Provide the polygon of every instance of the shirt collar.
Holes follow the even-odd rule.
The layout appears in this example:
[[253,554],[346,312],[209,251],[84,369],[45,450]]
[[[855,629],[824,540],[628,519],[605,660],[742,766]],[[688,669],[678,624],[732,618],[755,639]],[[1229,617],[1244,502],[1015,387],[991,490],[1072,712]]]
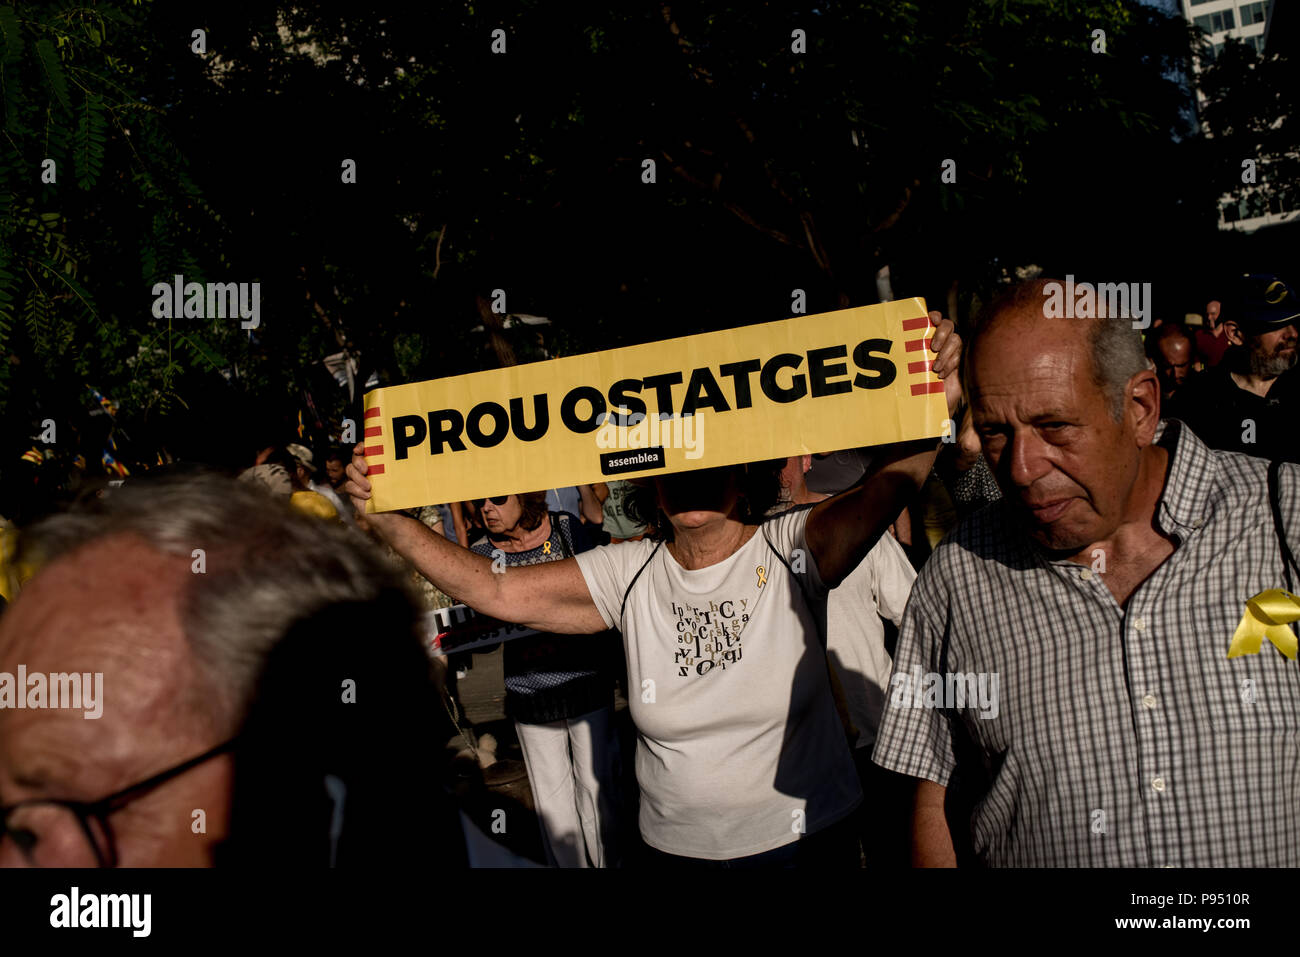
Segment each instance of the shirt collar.
[[1156,512],[1156,517],[1162,530],[1170,533],[1182,530],[1184,534],[1202,527],[1207,522],[1218,466],[1214,454],[1181,420],[1170,418],[1161,421],[1157,429],[1156,442],[1168,451],[1170,458],[1169,469]]

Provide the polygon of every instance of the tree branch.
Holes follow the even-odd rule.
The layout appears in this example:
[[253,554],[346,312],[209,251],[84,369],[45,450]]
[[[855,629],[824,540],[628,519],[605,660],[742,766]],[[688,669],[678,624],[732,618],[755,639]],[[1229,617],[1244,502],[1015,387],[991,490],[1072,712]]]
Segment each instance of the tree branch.
[[912,190],[920,185],[920,181],[914,179],[911,186],[905,187],[903,199],[899,202],[891,213],[878,223],[872,227],[871,233],[882,232],[894,226],[898,221],[912,198]]
[[[760,232],[784,244],[801,249],[805,247],[787,233],[760,223],[735,201],[720,199],[721,204],[743,222]],[[683,164],[677,163],[665,150],[660,150],[660,154],[667,162],[671,170],[693,185],[707,192],[715,193],[719,192],[721,173],[717,174],[712,185],[704,182],[684,168]]]
[[433,278],[437,279],[441,266],[441,251],[448,224],[444,223],[440,231],[439,237],[435,249],[435,263],[433,273]]
[[[801,205],[787,189],[773,168],[770,159],[762,158],[760,164],[773,191],[784,200],[798,218],[807,241],[807,246],[792,240],[786,233],[759,225],[755,220],[734,204],[724,204],[743,221],[769,236],[797,248],[807,249],[819,269],[831,282],[835,282],[828,252],[822,244],[813,223],[812,213]],[[661,4],[661,13],[667,26],[683,55],[689,56],[691,49],[674,18],[669,4]],[[742,116],[734,111],[728,111],[732,120],[751,147],[755,146],[757,138],[751,127]],[[692,74],[712,89],[716,89],[713,79],[703,67],[687,62]],[[842,304],[847,304],[847,296],[841,291],[838,296]]]

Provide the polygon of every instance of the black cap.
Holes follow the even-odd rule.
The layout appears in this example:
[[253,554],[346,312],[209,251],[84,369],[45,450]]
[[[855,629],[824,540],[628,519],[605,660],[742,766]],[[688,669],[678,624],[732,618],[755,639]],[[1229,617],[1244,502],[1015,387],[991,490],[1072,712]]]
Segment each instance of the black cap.
[[1234,314],[1226,317],[1236,320],[1247,332],[1256,333],[1271,331],[1300,320],[1300,298],[1292,288],[1274,273],[1246,275],[1240,281],[1237,292]]

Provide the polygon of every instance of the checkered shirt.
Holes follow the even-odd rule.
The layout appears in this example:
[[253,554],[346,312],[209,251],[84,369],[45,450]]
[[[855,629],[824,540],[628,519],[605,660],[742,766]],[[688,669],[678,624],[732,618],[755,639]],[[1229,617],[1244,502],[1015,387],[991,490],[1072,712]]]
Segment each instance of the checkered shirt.
[[[922,570],[906,608],[885,712],[873,758],[887,768],[938,783],[966,796],[973,853],[986,866],[1219,867],[1300,866],[1300,669],[1266,640],[1259,655],[1225,657],[1248,598],[1265,589],[1287,587],[1267,495],[1266,460],[1210,449],[1177,419],[1168,419],[1156,439],[1171,453],[1170,472],[1155,514],[1156,526],[1176,539],[1175,551],[1120,607],[1102,580],[1102,570],[1046,556],[1016,521],[1013,503],[998,501],[965,520],[938,548]],[[915,677],[946,672],[998,674],[998,715],[982,719],[978,702],[955,708],[926,707]],[[1300,467],[1283,464],[1279,482],[1282,513],[1292,551],[1300,554]]]

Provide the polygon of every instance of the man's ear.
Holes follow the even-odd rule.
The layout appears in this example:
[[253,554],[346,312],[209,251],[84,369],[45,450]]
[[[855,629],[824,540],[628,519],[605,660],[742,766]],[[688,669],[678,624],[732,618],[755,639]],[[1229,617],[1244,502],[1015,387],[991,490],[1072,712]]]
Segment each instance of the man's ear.
[[802,473],[806,474],[811,469],[813,458],[811,454],[801,456],[801,467]]
[[1225,336],[1231,344],[1240,346],[1246,344],[1240,326],[1235,321],[1230,319],[1224,320],[1221,319],[1219,324],[1223,327]]
[[1134,418],[1135,437],[1140,447],[1145,447],[1153,442],[1160,415],[1161,389],[1158,377],[1154,372],[1146,370],[1136,374],[1130,379],[1126,392],[1129,400],[1126,404],[1127,410]]

